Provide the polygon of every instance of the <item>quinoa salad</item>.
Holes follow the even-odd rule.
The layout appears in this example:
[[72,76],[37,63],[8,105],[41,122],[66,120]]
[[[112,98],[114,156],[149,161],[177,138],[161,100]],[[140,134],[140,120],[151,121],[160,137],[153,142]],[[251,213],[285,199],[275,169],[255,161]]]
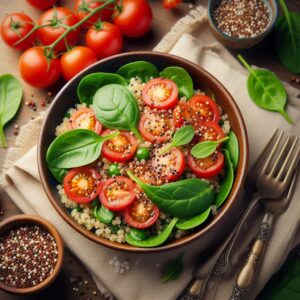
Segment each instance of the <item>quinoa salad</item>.
[[227,199],[234,181],[234,175],[239,159],[238,141],[230,126],[228,116],[213,94],[209,95],[194,87],[193,81],[187,71],[179,67],[170,66],[160,71],[151,63],[144,61],[137,61],[123,66],[115,73],[97,73],[89,74],[81,80],[77,91],[79,100],[77,105],[67,111],[65,117],[56,129],[56,137],[49,147],[46,158],[48,166],[57,183],[57,190],[61,201],[74,219],[81,225],[98,236],[117,243],[125,243],[138,247],[155,247],[182,237],[206,225]]

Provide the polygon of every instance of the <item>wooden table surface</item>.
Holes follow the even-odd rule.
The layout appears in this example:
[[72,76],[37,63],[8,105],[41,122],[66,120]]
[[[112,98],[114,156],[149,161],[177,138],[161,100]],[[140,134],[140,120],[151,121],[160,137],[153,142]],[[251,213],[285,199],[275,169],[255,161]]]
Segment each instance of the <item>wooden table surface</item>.
[[[53,285],[41,293],[33,296],[21,297],[10,295],[0,291],[0,299],[7,300],[41,299],[45,300],[60,299],[104,299],[99,293],[93,281],[90,276],[79,261],[67,250],[62,271],[58,278]],[[151,5],[153,9],[154,17],[153,29],[145,36],[137,40],[125,40],[124,51],[141,50],[151,50],[170,29],[175,22],[181,17],[185,15],[190,9],[189,4],[182,4],[178,9],[171,11],[167,11],[162,8],[161,0],[151,0]],[[9,146],[13,146],[16,137],[14,134],[14,125],[17,124],[20,126],[27,123],[30,119],[36,117],[38,112],[44,109],[41,105],[49,91],[54,95],[59,86],[52,90],[39,90],[34,89],[23,83],[24,91],[23,104],[16,118],[6,127],[5,132]],[[241,51],[248,61],[253,64],[271,69],[283,80],[290,81],[294,76],[284,69],[277,59],[271,36],[259,45],[252,49]],[[19,78],[17,65],[18,61],[19,53],[11,50],[0,40],[0,74],[11,73]],[[28,5],[25,0],[1,0],[1,13],[0,18],[1,21],[5,13],[23,11],[31,16],[35,21],[41,13]],[[0,217],[0,221],[12,215],[21,213],[16,206],[0,191],[0,208],[4,211],[4,215]],[[299,0],[286,0],[290,10],[300,12],[300,4]],[[24,103],[29,100],[33,100],[37,106],[37,113],[30,110]],[[0,171],[4,162],[7,149],[0,149]],[[74,1],[69,0],[65,0],[60,3],[70,7]],[[196,4],[202,4],[206,2],[205,0],[197,0]]]

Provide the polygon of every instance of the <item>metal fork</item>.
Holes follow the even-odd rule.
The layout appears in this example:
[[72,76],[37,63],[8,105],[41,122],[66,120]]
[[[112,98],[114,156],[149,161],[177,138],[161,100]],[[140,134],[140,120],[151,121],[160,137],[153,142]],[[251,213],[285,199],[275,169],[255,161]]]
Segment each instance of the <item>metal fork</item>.
[[[256,198],[260,198],[266,212],[262,222],[257,233],[246,262],[239,274],[229,300],[237,300],[242,299],[252,285],[260,265],[269,239],[271,235],[272,227],[276,216],[280,215],[287,209],[289,202],[285,201],[286,197],[280,198],[291,184],[291,180],[299,161],[300,153],[299,138],[294,136],[288,136],[284,138],[283,131],[277,140],[273,149],[256,178],[257,193],[255,195]],[[284,141],[282,146],[282,140]]]

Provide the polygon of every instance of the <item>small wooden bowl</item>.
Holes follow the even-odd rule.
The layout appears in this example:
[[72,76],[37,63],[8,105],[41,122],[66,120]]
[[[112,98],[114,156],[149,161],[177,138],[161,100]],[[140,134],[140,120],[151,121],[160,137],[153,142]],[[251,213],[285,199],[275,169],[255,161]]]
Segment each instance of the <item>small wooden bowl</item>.
[[40,217],[32,215],[19,215],[8,218],[0,223],[0,237],[6,234],[12,229],[24,225],[36,225],[43,228],[51,234],[56,241],[58,254],[57,261],[53,272],[42,282],[32,287],[24,288],[17,288],[5,285],[0,280],[0,289],[6,292],[17,294],[31,294],[36,293],[44,289],[50,285],[56,278],[60,272],[62,267],[63,261],[64,250],[62,238],[56,228],[50,223],[44,219]]
[[270,13],[270,21],[268,25],[264,31],[254,37],[246,38],[241,38],[231,37],[227,35],[219,29],[214,20],[213,13],[219,5],[222,0],[209,0],[208,7],[208,21],[212,32],[215,38],[223,44],[229,48],[236,49],[244,49],[252,47],[257,44],[261,41],[271,32],[275,25],[278,15],[278,4],[276,0],[264,0],[269,9]]

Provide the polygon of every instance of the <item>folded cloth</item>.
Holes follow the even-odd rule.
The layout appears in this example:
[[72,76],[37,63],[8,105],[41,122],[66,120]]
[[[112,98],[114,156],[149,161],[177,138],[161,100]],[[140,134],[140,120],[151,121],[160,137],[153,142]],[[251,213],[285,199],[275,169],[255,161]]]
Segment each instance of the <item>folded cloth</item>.
[[[112,293],[117,299],[126,300],[148,300],[157,299],[168,300],[175,299],[185,287],[192,277],[192,271],[198,254],[197,250],[199,241],[171,253],[160,253],[151,255],[131,254],[122,253],[102,247],[86,239],[69,226],[58,214],[49,202],[40,182],[37,166],[36,153],[36,146],[32,147],[37,141],[33,138],[39,130],[42,121],[41,117],[29,123],[21,130],[16,147],[11,149],[7,158],[7,165],[21,156],[6,172],[1,184],[17,205],[24,213],[37,214],[51,221],[59,230],[67,246],[82,262],[92,275],[99,289],[104,293]],[[216,42],[208,32],[205,8],[200,6],[177,23],[171,31],[154,50],[173,53],[188,59],[198,64],[208,71],[221,81],[233,96],[242,112],[248,130],[250,147],[250,166],[251,166],[276,128],[280,128],[295,134],[300,133],[300,115],[298,109],[297,91],[288,85],[289,100],[288,112],[295,122],[293,126],[289,125],[279,114],[265,111],[254,105],[248,95],[246,87],[247,74],[226,49]],[[280,266],[285,259],[289,251],[300,239],[296,236],[299,223],[300,207],[300,201],[293,201],[288,210],[278,218],[266,255],[260,270],[258,280],[249,299],[254,298],[270,277]],[[164,284],[160,280],[163,264],[168,260],[179,255],[183,251],[187,252],[184,258],[184,270],[182,276],[178,280]],[[225,299],[229,297],[234,281],[234,275],[218,282],[214,278],[210,283],[206,298],[211,299]],[[258,207],[252,219],[248,222],[243,241],[237,248],[243,249],[253,235],[262,214],[262,208]],[[130,270],[122,274],[116,273],[110,262],[115,255],[121,263],[126,260],[130,263]],[[300,197],[300,185],[298,184],[295,193],[294,200]],[[29,150],[25,155],[24,149]],[[240,253],[237,249],[236,256]]]

